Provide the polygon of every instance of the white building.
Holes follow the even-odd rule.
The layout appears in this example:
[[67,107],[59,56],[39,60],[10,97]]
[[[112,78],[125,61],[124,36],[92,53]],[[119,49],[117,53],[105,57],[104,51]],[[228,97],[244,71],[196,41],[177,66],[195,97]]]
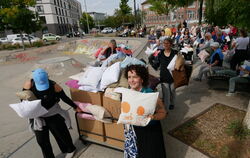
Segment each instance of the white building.
[[82,15],[81,4],[76,0],[36,0],[36,4],[35,7],[29,8],[32,10],[38,12],[40,19],[42,20],[44,24],[43,25],[41,34],[44,33],[52,33],[62,35],[68,33],[66,32],[79,31],[80,26],[79,21]]
[[95,25],[96,26],[100,28],[101,27],[104,25],[101,26],[100,23],[102,21],[106,19],[106,14],[104,13],[90,12],[87,13],[93,18]]

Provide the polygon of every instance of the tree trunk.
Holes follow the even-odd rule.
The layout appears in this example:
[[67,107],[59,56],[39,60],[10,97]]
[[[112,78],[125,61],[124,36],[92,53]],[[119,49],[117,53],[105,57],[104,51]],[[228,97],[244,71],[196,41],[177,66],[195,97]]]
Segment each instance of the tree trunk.
[[22,32],[20,32],[22,43],[23,50],[25,50],[25,44],[24,46],[23,36]]
[[29,35],[28,33],[28,38],[30,45],[32,45],[31,40]]
[[202,21],[202,12],[203,4],[203,0],[200,0],[199,14],[199,25],[201,25]]
[[250,129],[250,100],[249,102],[247,112],[245,117],[243,121],[244,125],[245,125],[249,128],[247,129]]

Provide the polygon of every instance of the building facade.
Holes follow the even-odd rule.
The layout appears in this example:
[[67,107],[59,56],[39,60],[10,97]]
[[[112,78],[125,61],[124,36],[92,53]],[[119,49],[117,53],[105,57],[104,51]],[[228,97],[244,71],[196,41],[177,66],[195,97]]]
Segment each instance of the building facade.
[[[163,26],[167,25],[172,27],[176,27],[185,20],[189,26],[195,24],[193,23],[198,23],[199,15],[199,0],[196,0],[195,2],[187,7],[181,7],[174,10],[168,13],[170,14],[166,15],[160,15],[154,12],[149,9],[151,5],[146,1],[141,4],[142,6],[142,11],[147,14],[143,17],[143,24],[147,27]],[[205,3],[205,1],[204,0],[202,9],[203,11],[203,16],[202,21],[204,21]]]
[[95,26],[99,28],[100,30],[100,26],[102,29],[103,25],[100,25],[100,22],[106,19],[106,14],[104,13],[90,12],[87,13],[93,18]]
[[79,21],[82,15],[81,4],[76,0],[36,0],[36,4],[35,7],[30,8],[30,10],[38,12],[40,18],[43,22],[42,27],[42,31],[37,34],[49,33],[52,33],[60,35],[63,35],[69,32],[78,31],[79,31],[80,27],[80,25]]

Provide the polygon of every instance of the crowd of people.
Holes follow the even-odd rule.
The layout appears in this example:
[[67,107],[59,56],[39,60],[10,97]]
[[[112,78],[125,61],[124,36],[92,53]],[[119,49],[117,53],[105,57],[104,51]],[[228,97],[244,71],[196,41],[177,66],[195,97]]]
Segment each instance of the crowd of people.
[[200,67],[198,75],[193,79],[196,81],[201,81],[202,79],[215,74],[218,75],[223,75],[231,77],[229,81],[228,93],[227,96],[233,95],[236,90],[235,84],[242,83],[246,84],[250,83],[249,70],[250,51],[249,44],[249,38],[247,34],[246,30],[237,28],[229,24],[228,26],[223,27],[213,26],[208,24],[204,24],[200,26],[193,24],[189,29],[184,21],[183,24],[179,24],[177,28],[168,26],[160,27],[152,28],[149,32],[148,38],[148,42],[152,49],[157,48],[157,50],[165,50],[164,43],[163,41],[166,39],[171,39],[173,42],[171,49],[182,52],[181,49],[185,47],[189,47],[200,59],[202,63]]

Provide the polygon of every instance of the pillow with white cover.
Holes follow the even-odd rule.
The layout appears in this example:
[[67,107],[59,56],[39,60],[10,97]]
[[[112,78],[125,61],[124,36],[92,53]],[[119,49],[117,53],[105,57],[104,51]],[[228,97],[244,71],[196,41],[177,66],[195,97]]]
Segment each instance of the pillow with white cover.
[[125,68],[130,65],[141,65],[146,66],[146,64],[140,60],[136,58],[127,56],[121,63],[121,68]]
[[125,124],[129,124],[139,126],[146,126],[150,121],[152,119],[147,116],[152,115],[153,115],[155,111],[157,101],[159,93],[160,92],[152,93],[143,93],[129,89],[123,88],[117,88],[116,87],[115,92],[120,93],[122,93],[121,112],[119,119],[117,123]]
[[47,113],[48,112],[41,104],[41,100],[35,100],[31,101],[23,100],[23,101],[19,103],[11,104],[9,105],[20,117],[25,118],[34,118],[39,117]]
[[118,81],[119,80],[120,70],[120,62],[116,62],[116,63],[107,68],[104,72],[102,76],[100,85],[100,89],[103,90],[109,85]]
[[202,60],[200,61],[205,62],[206,58],[209,57],[209,53],[207,51],[203,50],[199,52],[201,53],[198,54],[198,57]]
[[86,106],[86,109],[93,115],[96,120],[106,123],[112,123],[111,115],[104,107],[97,105],[93,105],[89,106]]
[[80,79],[84,74],[84,72],[80,72],[80,73],[70,76],[69,77],[70,79],[77,80],[79,81]]
[[80,79],[78,83],[80,85],[86,86],[97,87],[97,86],[101,79],[104,71],[105,69],[106,68],[96,67],[90,67],[92,66],[88,67],[86,71],[85,71],[83,76]]

